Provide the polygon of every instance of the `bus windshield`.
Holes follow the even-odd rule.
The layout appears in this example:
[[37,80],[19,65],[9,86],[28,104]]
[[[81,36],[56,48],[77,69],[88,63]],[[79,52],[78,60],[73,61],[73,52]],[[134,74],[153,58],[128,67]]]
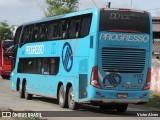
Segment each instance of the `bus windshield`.
[[144,33],[148,34],[150,33],[150,29],[149,16],[147,13],[138,12],[128,11],[112,10],[104,10],[106,11],[102,11],[100,15],[100,31],[118,32],[125,32],[140,33]]
[[6,49],[10,47],[14,44],[13,41],[4,41],[3,46],[4,49]]

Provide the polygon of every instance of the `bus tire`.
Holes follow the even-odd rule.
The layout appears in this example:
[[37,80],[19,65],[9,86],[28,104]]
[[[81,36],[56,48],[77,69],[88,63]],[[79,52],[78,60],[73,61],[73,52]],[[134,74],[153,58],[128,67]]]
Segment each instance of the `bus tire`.
[[29,94],[27,91],[27,83],[25,83],[24,92],[26,101],[27,100],[31,100],[32,98],[32,94]]
[[65,86],[61,85],[58,93],[58,101],[61,108],[63,108],[67,107],[66,97],[64,89],[64,87]]
[[5,78],[8,80],[11,78],[8,76]]
[[2,79],[6,79],[6,76],[2,75],[1,74]]
[[127,110],[128,104],[117,104],[116,107],[115,107],[117,112],[125,112]]
[[19,83],[19,89],[18,93],[19,91],[19,96],[20,98],[24,98],[25,97],[23,88],[23,86],[21,90],[20,85]]
[[69,88],[68,97],[68,103],[69,109],[74,110],[78,110],[79,108],[79,104],[78,103],[74,101],[74,98],[73,87],[71,87]]

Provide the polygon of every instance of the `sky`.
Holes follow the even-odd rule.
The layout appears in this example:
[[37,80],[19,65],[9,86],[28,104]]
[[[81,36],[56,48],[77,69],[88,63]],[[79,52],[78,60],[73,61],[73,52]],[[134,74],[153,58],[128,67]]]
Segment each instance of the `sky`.
[[[46,7],[45,0],[0,0],[0,21],[7,20],[7,21],[9,24],[10,25],[20,25],[23,23],[32,21],[40,19],[42,19],[44,15],[44,10]],[[160,17],[160,0],[79,0],[79,10],[81,10],[96,7],[103,8],[101,7],[106,7],[107,1],[111,2],[111,8],[129,8],[145,10],[151,12],[152,16],[155,16]]]

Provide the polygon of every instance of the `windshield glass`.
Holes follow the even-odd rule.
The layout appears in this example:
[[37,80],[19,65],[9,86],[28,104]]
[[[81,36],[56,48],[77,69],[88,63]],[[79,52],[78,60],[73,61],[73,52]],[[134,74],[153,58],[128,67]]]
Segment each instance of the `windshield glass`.
[[146,13],[137,12],[129,11],[112,10],[105,10],[107,11],[102,11],[100,15],[100,31],[104,31],[117,32],[130,32],[141,33],[145,33],[149,34],[150,32],[150,28],[149,15]]
[[4,41],[3,44],[3,48],[5,49],[10,47],[14,44],[13,41]]

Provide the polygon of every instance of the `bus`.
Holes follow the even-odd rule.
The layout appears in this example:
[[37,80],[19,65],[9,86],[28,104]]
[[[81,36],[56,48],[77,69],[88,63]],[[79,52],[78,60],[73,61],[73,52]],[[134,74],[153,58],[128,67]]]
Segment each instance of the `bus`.
[[0,41],[0,74],[3,79],[8,79],[10,78],[11,68],[12,55],[13,41],[14,40],[4,40]]
[[16,59],[14,63],[14,69],[11,74],[10,88],[15,91],[19,91],[19,96],[28,100],[32,99],[33,95],[38,95],[57,99],[61,108],[68,107],[73,110],[74,110],[79,108],[80,104],[89,104],[97,106],[101,109],[112,109],[121,112],[126,112],[129,103],[138,104],[148,103],[149,98],[149,94],[151,75],[151,61],[152,39],[152,22],[150,13],[143,11],[127,9],[105,9],[94,8],[85,10],[44,19],[23,24],[16,30],[15,43],[17,47]]

